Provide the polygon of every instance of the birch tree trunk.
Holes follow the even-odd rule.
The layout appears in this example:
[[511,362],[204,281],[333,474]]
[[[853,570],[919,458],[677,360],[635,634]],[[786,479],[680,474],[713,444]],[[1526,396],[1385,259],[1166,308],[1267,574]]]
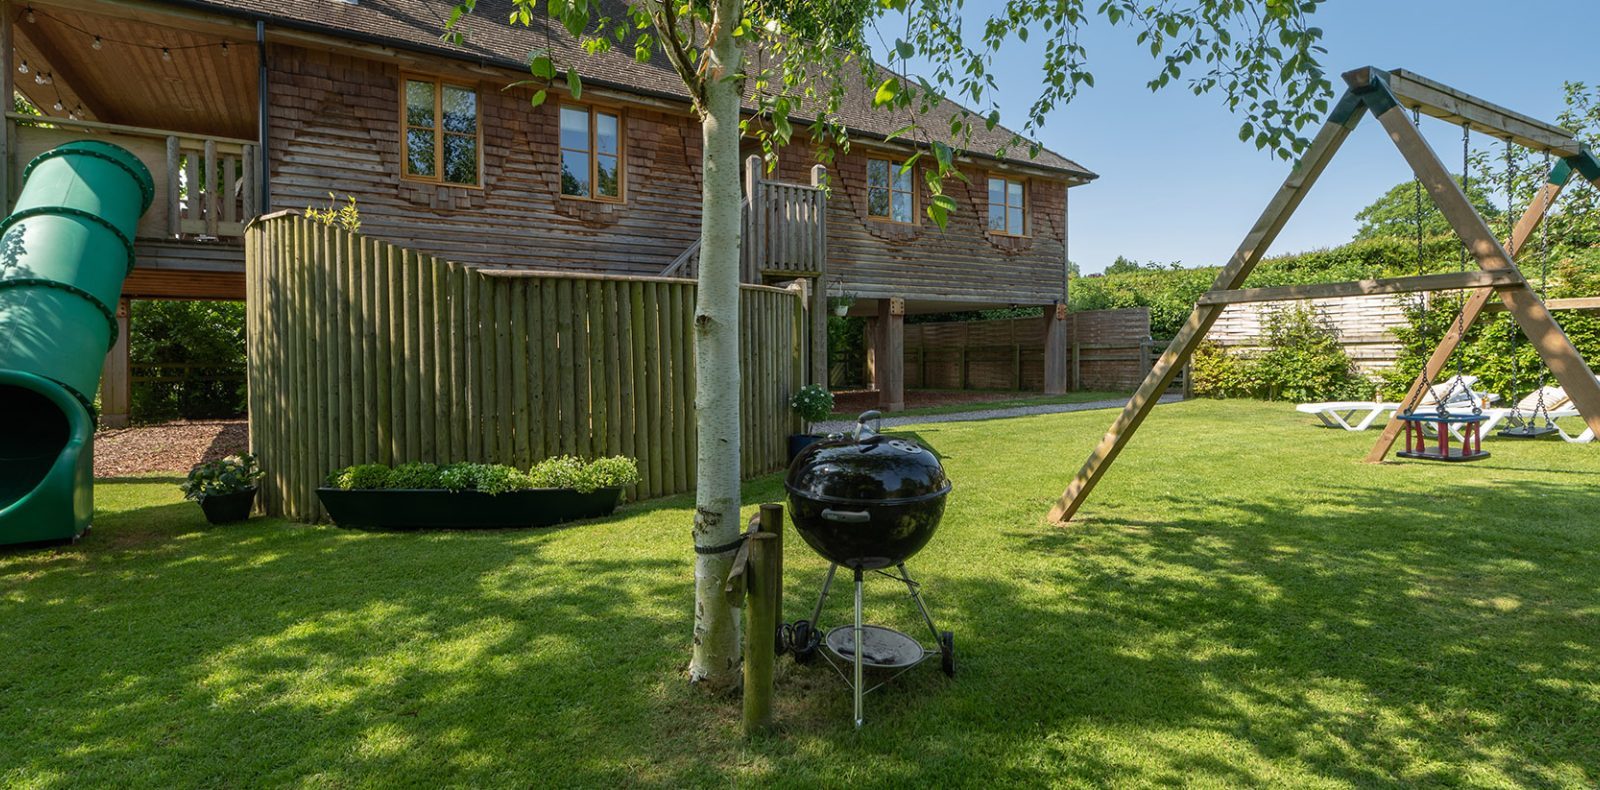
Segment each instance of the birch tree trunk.
[[[741,0],[718,0],[705,55],[710,61],[705,80],[705,106],[702,120],[703,154],[702,236],[695,317],[697,456],[696,508],[693,535],[696,548],[725,545],[738,538],[740,494],[740,314],[739,271],[741,234],[740,119],[741,83],[734,78],[740,68],[741,52],[733,34],[742,9]],[[714,555],[696,554],[695,620],[690,680],[719,691],[736,688],[741,680],[739,621],[723,592],[733,555],[732,551]]]

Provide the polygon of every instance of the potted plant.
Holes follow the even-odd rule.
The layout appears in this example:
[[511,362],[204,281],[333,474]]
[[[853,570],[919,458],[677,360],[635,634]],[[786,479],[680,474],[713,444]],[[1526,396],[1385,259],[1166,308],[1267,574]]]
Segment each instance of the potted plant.
[[358,465],[335,471],[316,493],[333,521],[340,526],[387,529],[508,528],[540,526],[609,515],[619,504],[624,488],[640,480],[635,460],[619,456],[586,462],[568,455],[542,461],[527,471],[499,464],[459,463],[442,466],[425,463],[411,463],[392,468],[376,464]]
[[[824,387],[817,384],[807,384],[796,391],[790,401],[791,407],[802,421],[805,430],[810,430],[812,424],[824,420],[831,415],[834,405],[834,396]],[[808,446],[825,437],[812,433],[791,434],[788,438],[788,456],[790,463]]]
[[257,483],[262,475],[254,455],[246,453],[200,464],[193,468],[181,486],[186,498],[197,501],[210,524],[225,524],[246,520],[249,516],[257,491]]

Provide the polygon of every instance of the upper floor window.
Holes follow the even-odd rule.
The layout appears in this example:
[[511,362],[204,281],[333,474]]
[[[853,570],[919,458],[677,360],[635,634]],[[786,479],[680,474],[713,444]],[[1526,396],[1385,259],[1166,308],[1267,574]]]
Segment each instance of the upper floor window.
[[481,139],[478,98],[474,88],[437,79],[407,76],[404,80],[404,116],[405,176],[411,179],[466,186],[479,186],[481,165],[480,159]]
[[912,223],[915,216],[915,194],[913,184],[913,170],[902,163],[881,159],[867,159],[868,215],[887,219],[897,222]]
[[559,140],[561,167],[561,190],[563,195],[601,200],[613,201],[622,200],[621,143],[622,139],[621,118],[618,113],[594,107],[568,105],[561,107]]
[[1026,235],[1026,196],[1025,183],[1017,179],[992,176],[988,181],[988,229],[992,232],[1011,235]]

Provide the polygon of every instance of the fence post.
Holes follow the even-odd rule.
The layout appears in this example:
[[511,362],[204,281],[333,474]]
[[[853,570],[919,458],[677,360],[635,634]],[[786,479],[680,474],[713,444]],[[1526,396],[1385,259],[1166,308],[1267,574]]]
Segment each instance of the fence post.
[[1075,340],[1071,346],[1071,388],[1075,391],[1080,391],[1082,388],[1081,369],[1080,365],[1081,361],[1081,344]]
[[753,526],[749,544],[749,565],[745,580],[748,585],[744,615],[746,622],[743,670],[743,728],[746,735],[756,734],[771,728],[775,644],[782,597],[782,535],[783,509],[781,505],[769,503],[760,506],[759,517]]

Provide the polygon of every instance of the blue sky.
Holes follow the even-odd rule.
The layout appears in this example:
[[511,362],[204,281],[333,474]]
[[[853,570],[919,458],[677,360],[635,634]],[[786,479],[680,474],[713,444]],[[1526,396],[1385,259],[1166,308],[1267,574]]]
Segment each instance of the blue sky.
[[[1157,70],[1147,51],[1135,46],[1128,30],[1101,25],[1082,33],[1097,84],[1051,116],[1042,137],[1046,144],[1100,174],[1100,180],[1072,191],[1069,253],[1086,274],[1101,270],[1120,254],[1138,260],[1179,261],[1188,266],[1222,263],[1231,254],[1288,172],[1288,165],[1236,139],[1241,119],[1229,113],[1218,96],[1195,97],[1179,84],[1153,94],[1143,85]],[[1593,46],[1593,26],[1577,23],[1587,3],[1582,0],[1329,0],[1314,17],[1325,32],[1323,65],[1333,75],[1362,65],[1405,68],[1535,117],[1553,120],[1562,106],[1562,80],[1600,82],[1600,50]],[[1356,131],[1273,246],[1278,253],[1335,245],[1351,238],[1355,229],[1354,214],[1390,186],[1410,177],[1406,164],[1370,117]],[[1037,91],[1038,60],[1034,48],[1009,46],[996,66],[1006,76],[999,97],[1003,121],[1018,124]],[[1423,128],[1447,163],[1459,161],[1460,130],[1425,117]],[[974,27],[1001,4],[995,0],[968,0],[968,21]],[[1538,64],[1549,64],[1544,74],[1533,71]]]

